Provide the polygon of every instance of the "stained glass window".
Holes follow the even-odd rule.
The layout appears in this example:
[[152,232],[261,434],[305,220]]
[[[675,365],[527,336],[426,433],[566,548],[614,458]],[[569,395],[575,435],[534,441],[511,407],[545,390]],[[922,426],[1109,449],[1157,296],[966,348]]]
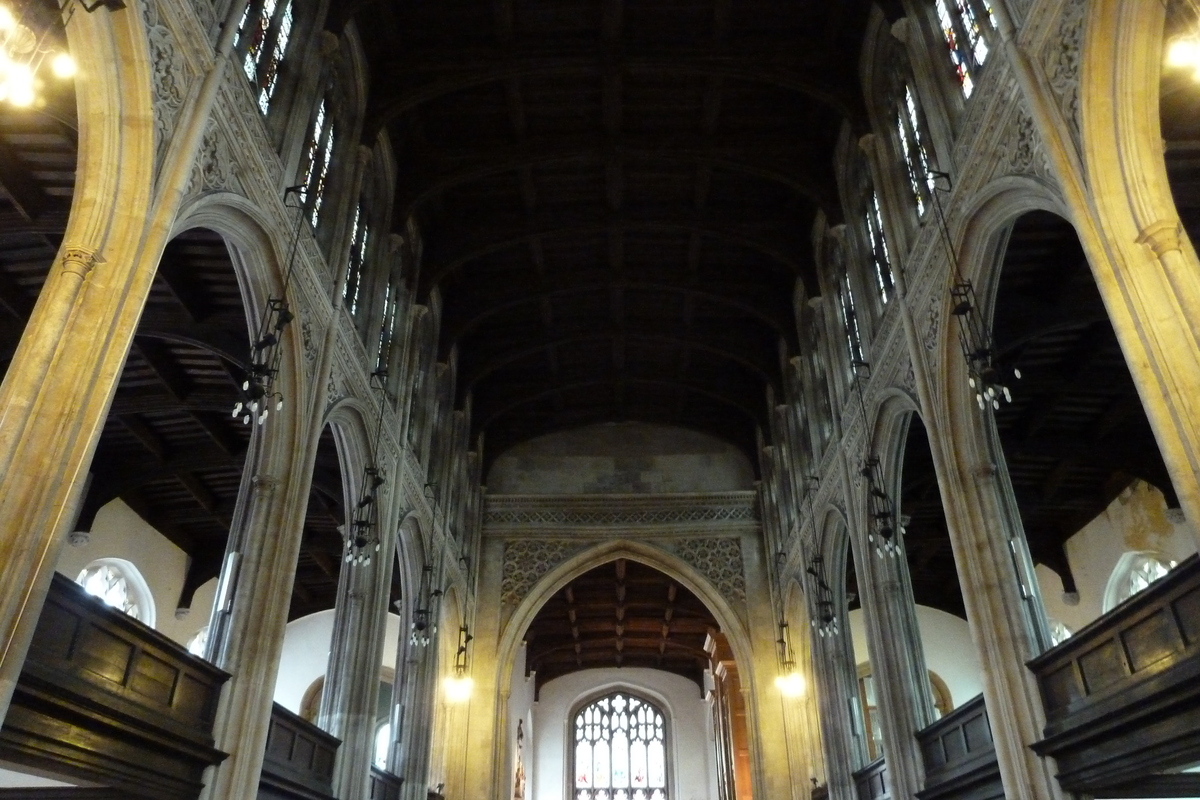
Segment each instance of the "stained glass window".
[[327,119],[327,103],[323,99],[318,107],[305,157],[305,164],[302,183],[301,198],[309,212],[311,224],[314,228],[318,225],[325,187],[334,144],[334,125]]
[[903,104],[897,115],[897,131],[901,150],[919,215],[923,215],[926,207],[926,188],[930,194],[934,190],[935,182],[926,148],[922,138],[920,121],[915,97],[910,86],[906,85]]
[[881,300],[885,304],[889,301],[894,282],[886,236],[883,228],[881,211],[877,193],[873,191],[864,216],[871,250],[871,255]]
[[367,223],[363,218],[363,209],[361,202],[356,209],[352,229],[351,243],[346,280],[343,289],[343,298],[351,315],[356,314],[369,241],[369,232]]
[[247,7],[238,26],[234,41],[234,49],[242,55],[243,70],[255,90],[259,109],[264,115],[268,112],[277,84],[280,69],[291,35],[293,23],[293,12],[291,0],[286,0],[280,5],[279,0],[261,0],[261,3],[250,2]]
[[1163,561],[1150,552],[1130,552],[1122,556],[1110,577],[1103,603],[1103,609],[1106,613],[1117,605],[1144,590],[1156,581],[1168,574],[1176,565],[1176,561]]
[[949,52],[951,64],[958,78],[964,97],[970,97],[974,89],[973,71],[984,64],[989,54],[989,49],[979,22],[979,11],[984,12],[988,25],[992,24],[992,11],[989,3],[983,2],[980,8],[976,8],[972,0],[936,0],[935,5],[940,27]]
[[579,711],[574,718],[573,800],[668,800],[665,717],[659,709],[645,700],[623,692],[616,692],[593,702]]

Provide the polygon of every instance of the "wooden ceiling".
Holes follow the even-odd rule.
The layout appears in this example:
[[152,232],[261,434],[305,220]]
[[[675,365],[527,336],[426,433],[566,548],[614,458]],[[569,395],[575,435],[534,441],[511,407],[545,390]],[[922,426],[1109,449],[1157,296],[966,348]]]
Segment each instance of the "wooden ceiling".
[[486,433],[488,460],[514,444],[544,433],[601,421],[637,420],[678,425],[716,434],[753,456],[756,425],[766,429],[765,387],[780,382],[780,347],[797,348],[791,298],[798,279],[817,295],[810,231],[818,209],[835,221],[841,217],[832,170],[834,143],[843,122],[866,129],[856,64],[870,4],[861,0],[745,0],[448,0],[434,4],[363,0],[342,4],[327,23],[333,29],[356,18],[371,71],[367,138],[386,128],[398,158],[396,225],[412,215],[423,233],[424,253],[419,288],[422,297],[437,287],[444,301],[441,354],[459,348],[459,400],[473,392],[473,433]]
[[692,593],[660,571],[634,561],[618,559],[579,576],[546,602],[526,631],[526,671],[536,673],[536,689],[556,677],[583,669],[609,667],[643,667],[665,670],[687,677],[703,687],[703,672],[710,662],[703,648],[707,633],[720,629],[710,610]]

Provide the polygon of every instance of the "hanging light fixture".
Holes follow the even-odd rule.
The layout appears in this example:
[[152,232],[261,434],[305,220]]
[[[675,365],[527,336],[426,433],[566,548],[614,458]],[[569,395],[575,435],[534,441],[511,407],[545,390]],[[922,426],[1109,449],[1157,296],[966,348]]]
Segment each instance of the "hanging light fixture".
[[797,670],[794,655],[790,641],[790,630],[787,621],[781,617],[779,624],[779,637],[776,642],[779,665],[779,673],[775,680],[776,686],[785,697],[798,697],[803,696],[806,690],[806,682],[802,674]]
[[[1189,27],[1188,32],[1172,37],[1166,48],[1165,57],[1165,65],[1171,68],[1192,70],[1194,80],[1200,81],[1200,11],[1194,0],[1187,0],[1187,2],[1169,4],[1176,8],[1185,6],[1195,19]],[[1174,24],[1168,23],[1169,27],[1175,28]]]
[[[38,103],[38,89],[43,85],[47,73],[57,79],[67,80],[76,74],[76,64],[67,52],[54,48],[48,43],[49,35],[54,24],[37,24],[28,12],[33,3],[26,2],[17,5],[17,12],[7,3],[0,4],[0,100],[16,107],[30,107]],[[91,4],[79,3],[89,13],[100,7],[117,10],[125,6],[117,0],[100,0]],[[67,15],[63,22],[64,27],[74,12],[74,5],[69,2],[63,10]]]
[[470,697],[473,687],[473,680],[469,674],[469,664],[468,647],[473,639],[466,624],[460,625],[458,644],[454,660],[453,675],[446,677],[445,686],[448,701],[455,703],[465,702]]
[[882,467],[878,458],[870,457],[864,463],[859,473],[867,480],[868,496],[868,512],[871,527],[868,536],[868,543],[873,546],[878,557],[888,556],[894,558],[898,556],[900,549],[900,538],[904,531],[904,527],[898,524],[892,500],[883,487]]
[[[386,481],[383,471],[376,463],[369,463],[364,468],[360,497],[355,506],[352,520],[346,535],[345,561],[356,566],[370,566],[374,555],[380,551],[381,545],[378,528],[378,491]],[[386,387],[386,372],[378,370],[370,376],[372,386],[380,395],[377,423],[371,452],[374,458],[378,459],[385,403],[387,398]]]
[[430,644],[431,638],[437,634],[436,613],[435,606],[442,594],[441,590],[432,587],[434,569],[433,565],[427,564],[423,567],[420,586],[417,593],[410,631],[410,644],[414,646],[426,646]]
[[823,556],[817,555],[812,557],[806,570],[807,574],[812,578],[812,592],[815,599],[816,612],[810,621],[813,628],[822,638],[837,636],[840,632],[839,624],[834,607],[832,589],[825,578]]
[[940,198],[941,193],[949,193],[952,188],[948,173],[933,171],[931,175],[934,182],[933,200],[939,223],[939,233],[952,267],[953,281],[950,290],[952,304],[951,313],[958,322],[960,348],[968,368],[968,384],[973,391],[980,410],[998,410],[1002,401],[1012,403],[1012,395],[1008,382],[1021,379],[1020,369],[1009,368],[997,362],[991,331],[982,318],[972,283],[962,277],[957,257],[951,242]]
[[277,412],[284,408],[284,396],[274,385],[282,360],[281,340],[284,332],[295,317],[288,304],[287,293],[295,266],[304,214],[302,194],[303,186],[291,186],[284,191],[284,207],[298,210],[281,297],[269,296],[251,347],[245,379],[241,385],[240,396],[232,411],[233,418],[241,417],[243,424],[250,424],[252,419],[261,425],[267,420],[272,405]]

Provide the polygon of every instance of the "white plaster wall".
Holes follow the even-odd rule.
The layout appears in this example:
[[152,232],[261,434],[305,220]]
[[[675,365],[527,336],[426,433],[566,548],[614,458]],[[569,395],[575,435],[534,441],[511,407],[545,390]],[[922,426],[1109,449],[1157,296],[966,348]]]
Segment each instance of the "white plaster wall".
[[[945,683],[950,692],[953,706],[957,707],[982,693],[981,675],[982,670],[974,643],[971,638],[968,623],[960,618],[940,610],[917,604],[916,612],[927,668],[937,674]],[[856,665],[869,661],[863,610],[857,608],[849,613],[849,625],[852,637]]]
[[497,458],[485,481],[491,494],[683,493],[752,490],[755,471],[746,457],[736,448],[712,436],[679,428],[632,422],[595,425],[539,437],[511,448]]
[[518,721],[523,720],[524,742],[522,753],[526,776],[526,797],[530,798],[535,797],[533,764],[535,749],[534,706],[535,678],[532,674],[526,677],[525,668],[527,653],[523,646],[514,666],[510,687],[508,706],[509,741],[511,745],[509,758],[507,786],[514,787],[517,745],[516,740]]
[[1037,565],[1036,573],[1047,615],[1076,631],[1100,616],[1107,583],[1121,556],[1128,551],[1147,551],[1161,554],[1167,560],[1181,561],[1197,551],[1190,524],[1185,521],[1174,522],[1169,519],[1163,494],[1150,485],[1137,480],[1113,501],[1108,508],[1069,539],[1066,544],[1067,557],[1076,582],[1079,598],[1078,605],[1064,603],[1062,580],[1058,574],[1044,565]]
[[658,670],[639,668],[606,668],[583,670],[551,680],[542,686],[538,700],[533,706],[535,758],[529,797],[537,800],[563,800],[568,764],[566,747],[569,733],[569,714],[578,702],[599,692],[620,688],[645,696],[660,705],[669,718],[669,738],[671,797],[675,800],[706,800],[717,797],[714,743],[707,723],[708,711],[697,684],[681,676]]
[[190,610],[182,617],[176,618],[176,610],[188,566],[188,555],[141,518],[119,498],[103,506],[97,514],[87,544],[80,546],[64,544],[55,569],[73,581],[90,562],[103,558],[119,558],[130,562],[138,569],[150,589],[155,609],[155,629],[183,645],[208,623],[214,600],[216,579],[206,582],[196,592]]
[[[332,638],[335,611],[331,609],[306,616],[288,623],[286,630],[274,695],[274,701],[298,715],[306,691],[316,679],[326,674]],[[395,664],[401,621],[398,615],[389,612],[380,667],[394,668]]]

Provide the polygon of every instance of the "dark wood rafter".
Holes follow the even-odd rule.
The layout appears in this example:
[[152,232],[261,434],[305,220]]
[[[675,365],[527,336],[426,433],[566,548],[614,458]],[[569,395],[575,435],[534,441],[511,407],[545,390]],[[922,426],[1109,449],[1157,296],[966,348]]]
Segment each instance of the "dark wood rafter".
[[664,669],[700,682],[708,659],[703,647],[705,635],[719,629],[710,612],[694,595],[657,570],[633,561],[618,559],[577,577],[546,603],[526,632],[528,671],[536,673],[538,689],[549,679],[583,669],[603,667],[643,667]]

